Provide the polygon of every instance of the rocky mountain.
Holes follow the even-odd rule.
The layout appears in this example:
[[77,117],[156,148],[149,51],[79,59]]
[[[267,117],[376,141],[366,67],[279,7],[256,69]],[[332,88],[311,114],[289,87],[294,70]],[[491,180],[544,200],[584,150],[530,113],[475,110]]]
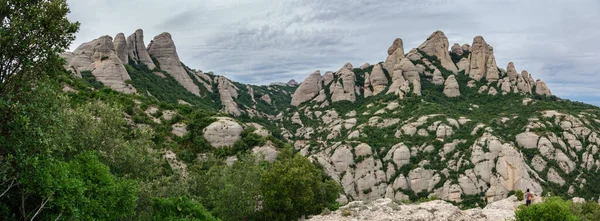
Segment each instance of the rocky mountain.
[[[169,33],[163,33],[157,36],[146,46],[144,42],[144,31],[140,29],[131,34],[126,40],[123,33],[117,34],[114,39],[109,36],[103,36],[90,42],[83,44],[73,52],[67,52],[62,55],[67,62],[66,69],[72,71],[76,76],[89,75],[107,87],[120,92],[153,96],[160,100],[173,100],[193,104],[201,104],[205,107],[221,110],[233,116],[248,115],[252,117],[259,116],[266,119],[273,119],[282,110],[289,106],[291,95],[297,83],[292,80],[286,84],[265,86],[247,85],[232,81],[222,76],[215,75],[211,72],[206,73],[189,68],[180,61],[174,41]],[[166,99],[164,94],[169,94]]]
[[[377,64],[365,64],[356,69],[349,62],[336,71],[315,71],[299,84],[295,81],[261,86],[242,84],[214,74],[192,69],[180,62],[172,36],[167,33],[160,34],[145,47],[142,30],[138,30],[126,39],[119,33],[114,40],[108,35],[82,45],[73,52],[64,54],[68,70],[83,78],[92,78],[117,91],[152,98],[168,103],[191,105],[191,108],[217,111],[234,118],[220,118],[205,128],[202,134],[213,148],[230,147],[243,138],[245,129],[254,128],[256,133],[277,138],[293,144],[296,150],[323,166],[326,173],[343,186],[344,193],[338,200],[343,203],[359,200],[390,199],[415,201],[435,195],[442,200],[456,204],[483,207],[506,199],[513,191],[529,189],[536,193],[552,192],[558,195],[596,200],[600,197],[600,188],[593,185],[600,180],[600,157],[598,153],[600,126],[600,108],[557,98],[543,81],[523,70],[519,73],[514,63],[510,62],[505,69],[498,67],[493,48],[479,35],[469,44],[450,44],[443,31],[435,31],[420,45],[405,53],[402,38],[395,39],[388,49],[385,60]],[[185,120],[176,123],[147,114],[171,129],[172,138],[190,136],[191,127]],[[257,152],[274,159],[278,152],[276,145],[255,147]],[[166,113],[173,110],[155,105],[149,113]],[[231,153],[227,162],[236,160]]]

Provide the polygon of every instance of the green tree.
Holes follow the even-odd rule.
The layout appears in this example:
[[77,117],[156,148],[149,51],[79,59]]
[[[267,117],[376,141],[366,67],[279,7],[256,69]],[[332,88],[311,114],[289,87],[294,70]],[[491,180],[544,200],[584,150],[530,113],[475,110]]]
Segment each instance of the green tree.
[[153,198],[153,206],[154,210],[153,215],[153,220],[160,221],[192,220],[197,221],[218,221],[218,219],[214,218],[200,203],[187,197],[181,196],[183,197],[159,198]]
[[574,221],[578,220],[576,216],[570,211],[570,203],[557,196],[554,196],[543,199],[545,200],[541,203],[533,204],[529,206],[521,205],[517,211],[516,210],[515,217],[516,221],[535,221],[539,220],[550,221]]
[[325,207],[334,207],[336,203],[335,201],[340,194],[341,188],[337,183],[324,175],[322,170],[306,158],[298,154],[291,154],[292,150],[287,149],[282,152],[278,161],[274,162],[270,169],[266,172],[262,179],[261,189],[263,194],[263,214],[265,219],[272,220],[293,220],[305,215],[315,214],[320,213]]
[[524,199],[524,195],[523,191],[519,190],[518,189],[515,193],[515,195],[519,201],[525,200]]
[[59,56],[70,44],[74,39],[79,27],[79,23],[70,22],[66,16],[70,11],[65,0],[5,0],[0,5],[0,50],[0,93],[4,93],[13,89],[26,82],[42,74],[53,74],[62,68],[62,62]]
[[571,210],[575,216],[576,216],[582,221],[587,221],[600,220],[600,206],[597,202],[591,201],[587,201],[583,203],[571,203]]
[[209,206],[213,214],[223,220],[247,220],[254,216],[255,212],[259,207],[261,178],[265,171],[257,161],[255,157],[251,155],[242,155],[232,166],[223,165],[213,166],[206,175],[197,178],[206,180],[206,186],[208,194],[205,205]]

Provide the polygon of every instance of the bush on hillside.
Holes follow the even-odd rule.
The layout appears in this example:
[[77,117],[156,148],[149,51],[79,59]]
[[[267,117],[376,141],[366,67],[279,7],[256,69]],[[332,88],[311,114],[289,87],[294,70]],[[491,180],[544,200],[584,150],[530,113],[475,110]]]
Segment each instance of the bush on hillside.
[[579,219],[570,211],[570,202],[566,201],[559,197],[553,196],[545,199],[544,202],[527,206],[523,205],[519,207],[515,214],[516,221],[536,221],[540,220],[551,221],[574,221]]

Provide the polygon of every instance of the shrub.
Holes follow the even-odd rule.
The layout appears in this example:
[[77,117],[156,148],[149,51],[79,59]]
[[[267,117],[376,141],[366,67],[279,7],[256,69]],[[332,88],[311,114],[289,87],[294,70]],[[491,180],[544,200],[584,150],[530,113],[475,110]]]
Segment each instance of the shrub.
[[600,220],[600,206],[597,202],[591,201],[587,201],[584,203],[572,203],[571,206],[571,212],[581,220],[584,221]]
[[194,200],[190,199],[186,197],[173,197],[169,198],[153,198],[153,216],[154,220],[186,220],[217,221],[218,219],[214,218],[200,203]]
[[342,212],[342,216],[347,217],[352,215],[352,212],[348,209],[344,209]]
[[524,194],[521,190],[517,190],[515,193],[516,196],[519,201],[522,201],[524,198]]
[[521,205],[515,214],[516,221],[535,221],[539,220],[552,221],[563,221],[578,220],[576,216],[570,211],[570,203],[566,201],[559,197],[553,196],[555,197],[549,197],[544,200],[544,202],[527,206]]

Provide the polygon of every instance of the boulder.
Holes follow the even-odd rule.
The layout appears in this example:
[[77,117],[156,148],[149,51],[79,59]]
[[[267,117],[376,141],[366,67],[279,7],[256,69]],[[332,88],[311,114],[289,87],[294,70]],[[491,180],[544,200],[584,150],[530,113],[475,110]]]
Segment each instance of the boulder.
[[181,85],[187,90],[195,95],[200,96],[200,91],[198,87],[184,68],[181,62],[177,53],[176,47],[174,43],[170,34],[166,32],[164,32],[154,38],[150,43],[148,49],[148,53],[157,60],[158,64],[163,71],[165,71],[174,78]]
[[525,132],[520,134],[519,134],[516,136],[516,140],[518,145],[524,148],[530,149],[537,148],[539,137],[538,135],[532,132]]
[[231,147],[236,142],[241,139],[241,134],[244,130],[242,126],[235,121],[234,119],[226,117],[218,117],[216,121],[212,123],[203,130],[203,135],[206,140],[214,147]]
[[470,45],[468,44],[463,44],[461,47],[464,52],[469,52],[469,54],[472,50]]
[[548,171],[547,177],[549,182],[552,182],[560,185],[561,186],[565,184],[565,182],[566,182],[554,168],[550,168]]
[[149,70],[153,70],[156,66],[152,60],[147,50],[146,45],[144,42],[144,37],[143,30],[139,29],[127,38],[128,52],[128,59],[132,60],[136,63],[140,64],[145,64]]
[[363,70],[371,66],[369,63],[366,63],[362,65],[361,64],[360,69],[362,69]]
[[484,38],[480,36],[474,37],[471,55],[470,68],[469,74],[471,78],[478,81],[482,79],[482,78],[486,78],[489,82],[493,82],[499,80],[499,73],[493,52],[493,48],[485,42]]
[[445,80],[444,79],[441,72],[437,69],[436,69],[433,74],[432,83],[436,85],[444,85]]
[[449,43],[447,38],[442,31],[438,30],[430,35],[425,42],[420,45],[418,49],[423,52],[430,56],[436,56],[439,60],[442,67],[446,69],[455,73],[459,71],[458,70],[454,63],[453,63],[448,51]]
[[376,95],[382,92],[386,88],[388,84],[388,80],[383,70],[383,68],[381,64],[376,64],[374,67],[372,72],[369,77],[370,85],[372,86],[373,90],[373,95]]
[[253,154],[254,154],[260,159],[266,160],[266,161],[270,162],[274,162],[279,154],[280,153],[271,141],[267,141],[265,145],[260,147],[254,147],[252,150]]
[[538,79],[536,82],[535,87],[535,93],[539,95],[552,96],[552,94],[550,90],[547,86],[545,82],[541,80]]
[[412,48],[406,56],[407,58],[413,62],[417,61],[422,59],[422,55],[418,52],[416,48]]
[[451,47],[451,51],[454,55],[455,54],[459,56],[461,56],[465,53],[464,52],[462,48],[458,43],[454,43],[455,44]]
[[457,97],[461,95],[459,88],[459,85],[456,79],[455,75],[451,75],[446,79],[445,84],[445,85],[443,93],[448,97]]
[[399,63],[404,58],[405,58],[404,52],[403,43],[402,39],[398,38],[397,38],[388,49],[388,56],[385,61],[383,65],[383,69],[384,68],[389,72],[387,73],[392,73],[395,65]]
[[262,100],[269,104],[273,103],[272,102],[271,98],[270,98],[269,94],[266,94],[262,96],[261,99]]
[[[300,85],[293,94],[291,104],[293,106],[297,106],[304,102],[308,101],[312,99],[318,94],[321,89],[321,75],[319,69],[306,78]],[[331,74],[331,80],[333,80],[333,74]]]

